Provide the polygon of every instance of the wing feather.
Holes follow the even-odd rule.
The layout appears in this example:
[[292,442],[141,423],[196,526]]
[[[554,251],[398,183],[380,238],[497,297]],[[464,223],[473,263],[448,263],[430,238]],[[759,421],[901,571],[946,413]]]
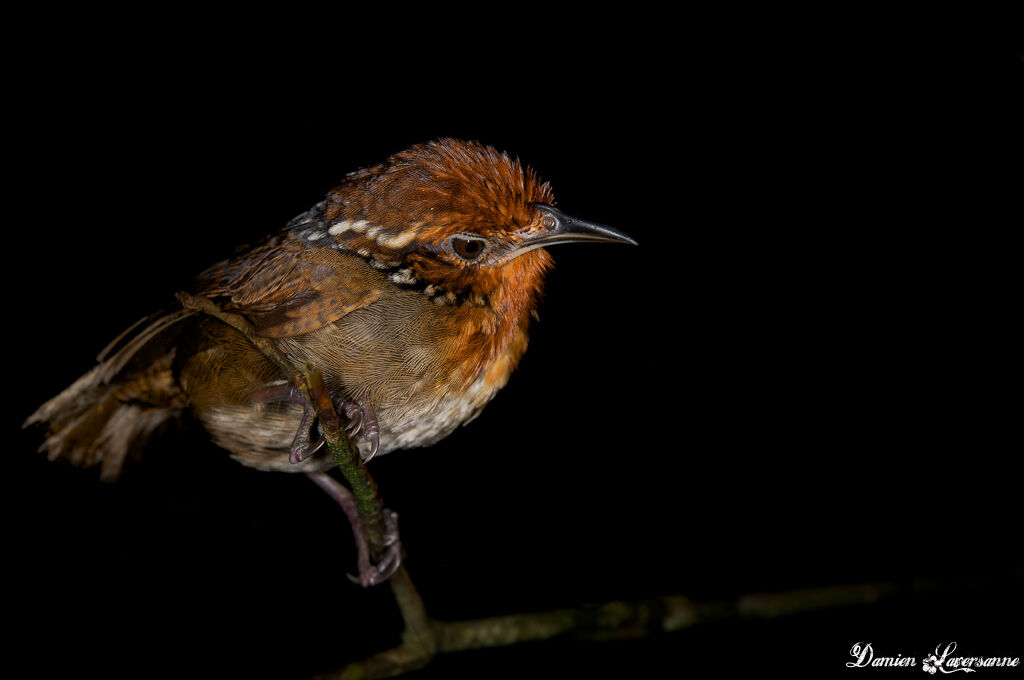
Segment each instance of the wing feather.
[[229,309],[243,313],[255,326],[259,335],[274,338],[292,337],[314,331],[376,301],[382,295],[380,275],[360,257],[330,248],[313,248],[292,242],[272,243],[216,265],[199,277],[199,293],[212,298],[227,298],[218,301]]

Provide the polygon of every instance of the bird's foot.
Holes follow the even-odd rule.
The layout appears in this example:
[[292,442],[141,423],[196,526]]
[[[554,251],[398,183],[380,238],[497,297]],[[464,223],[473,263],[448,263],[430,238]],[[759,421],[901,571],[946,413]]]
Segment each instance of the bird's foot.
[[[325,439],[320,431],[315,408],[311,404],[293,383],[285,381],[270,384],[250,394],[250,400],[254,402],[287,401],[302,405],[303,413],[299,426],[290,448],[289,461],[294,464],[304,461],[323,447]],[[337,409],[348,421],[345,430],[352,439],[362,431],[362,437],[368,444],[369,448],[366,453],[359,451],[363,461],[367,462],[375,456],[379,448],[379,425],[373,408],[364,398],[351,401],[339,397],[334,400]]]
[[348,518],[354,534],[357,551],[357,559],[358,575],[346,574],[350,580],[366,588],[386,581],[397,570],[401,563],[401,546],[398,529],[398,514],[387,509],[383,509],[384,534],[379,540],[371,540],[366,537],[363,523],[358,514],[356,502],[351,492],[327,473],[319,472],[306,474],[339,504]]
[[367,587],[384,582],[396,572],[401,563],[401,545],[398,528],[398,513],[385,508],[383,511],[386,530],[380,542],[367,541],[354,527],[356,534],[358,576],[345,574],[352,582]]
[[353,402],[343,399],[335,399],[336,408],[349,420],[346,430],[351,438],[362,432],[363,439],[367,441],[369,448],[368,452],[364,453],[360,450],[360,456],[364,462],[368,462],[377,454],[379,447],[379,426],[375,412],[367,400],[359,399]]

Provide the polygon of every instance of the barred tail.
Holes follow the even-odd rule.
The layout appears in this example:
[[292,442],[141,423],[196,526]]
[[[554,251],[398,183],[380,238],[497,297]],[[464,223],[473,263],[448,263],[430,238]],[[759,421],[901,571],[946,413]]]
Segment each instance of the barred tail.
[[174,343],[192,312],[177,310],[147,317],[124,332],[97,357],[99,364],[59,394],[40,406],[24,423],[23,427],[44,423],[48,429],[47,437],[38,450],[51,460],[66,459],[76,465],[84,467],[100,465],[102,481],[114,481],[119,477],[128,454],[142,446],[152,433],[165,423],[179,416],[185,405],[185,397],[172,370],[175,351]]

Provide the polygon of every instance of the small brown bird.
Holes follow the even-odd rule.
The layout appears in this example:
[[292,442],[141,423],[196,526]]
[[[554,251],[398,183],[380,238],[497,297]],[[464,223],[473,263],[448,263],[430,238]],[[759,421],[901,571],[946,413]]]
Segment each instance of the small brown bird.
[[[446,139],[411,147],[378,165],[351,173],[326,198],[254,248],[209,268],[198,277],[196,291],[228,311],[240,313],[298,370],[310,361],[322,370],[328,391],[350,423],[350,430],[364,460],[399,449],[431,445],[474,418],[510,377],[527,346],[527,327],[552,260],[544,247],[573,241],[636,243],[621,232],[569,217],[553,207],[552,189],[519,161],[482,144]],[[343,504],[347,490],[325,473],[334,463],[321,449],[314,413],[274,364],[236,329],[209,316],[178,308],[147,317],[126,331],[100,354],[97,366],[36,411],[24,424],[46,423],[49,434],[39,450],[81,466],[100,465],[103,480],[116,480],[129,453],[138,449],[157,428],[190,408],[216,443],[242,463],[259,469],[306,473]],[[387,559],[359,567],[364,585],[383,581],[398,564],[397,539]]]

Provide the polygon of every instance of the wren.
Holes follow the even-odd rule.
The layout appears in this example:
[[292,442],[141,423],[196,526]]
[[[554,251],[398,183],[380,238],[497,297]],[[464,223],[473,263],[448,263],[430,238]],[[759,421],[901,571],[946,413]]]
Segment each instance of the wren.
[[[194,292],[247,319],[298,370],[309,362],[320,368],[331,397],[349,420],[350,433],[364,460],[396,450],[432,445],[475,417],[507,382],[528,345],[527,329],[552,261],[547,246],[575,242],[636,243],[616,230],[570,217],[555,208],[552,189],[516,159],[480,143],[443,139],[398,152],[379,165],[352,172],[320,202],[251,249],[216,264],[198,276]],[[346,490],[326,472],[334,463],[324,452],[312,409],[270,360],[239,331],[214,318],[181,307],[166,309],[133,325],[99,355],[98,365],[32,414],[24,425],[44,423],[49,432],[39,451],[81,466],[99,465],[104,481],[117,479],[130,452],[137,451],[158,427],[190,410],[218,445],[241,463],[258,469],[305,473],[344,505]],[[397,525],[389,556],[373,565],[360,564],[360,580],[365,586],[382,581],[397,565]]]

